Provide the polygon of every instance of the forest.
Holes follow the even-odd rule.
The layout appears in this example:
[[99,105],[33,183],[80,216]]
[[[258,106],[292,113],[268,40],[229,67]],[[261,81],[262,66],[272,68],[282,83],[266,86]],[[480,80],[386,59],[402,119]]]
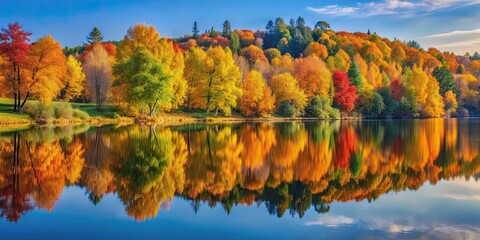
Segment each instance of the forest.
[[[64,48],[50,34],[31,42],[31,33],[24,30],[20,24],[12,23],[0,31],[0,97],[13,99],[12,111],[26,113],[34,118],[73,117],[81,118],[88,114],[77,109],[74,113],[62,114],[70,103],[94,103],[99,112],[107,106],[115,108],[115,114],[129,117],[148,116],[174,112],[201,113],[206,116],[285,117],[307,117],[334,119],[351,117],[372,118],[426,118],[479,116],[480,53],[460,55],[450,52],[442,52],[435,48],[423,49],[418,42],[384,38],[374,33],[334,31],[326,21],[318,21],[312,29],[301,16],[286,23],[281,17],[268,22],[264,30],[234,30],[228,20],[224,22],[221,32],[211,28],[201,34],[198,22],[194,22],[191,34],[176,38],[163,38],[154,26],[139,24],[130,27],[122,41],[104,41],[101,31],[95,27],[86,37],[84,45]],[[52,101],[65,103],[52,109]]]

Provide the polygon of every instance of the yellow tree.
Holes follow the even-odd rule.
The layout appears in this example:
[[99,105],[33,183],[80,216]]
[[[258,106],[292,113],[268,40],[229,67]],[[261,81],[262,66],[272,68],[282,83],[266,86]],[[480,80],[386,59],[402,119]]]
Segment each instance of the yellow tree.
[[339,70],[344,72],[348,71],[349,64],[348,64],[350,61],[350,57],[346,52],[341,49],[340,49],[335,55],[328,57],[326,63],[330,71],[332,72],[336,70]]
[[403,62],[405,59],[406,55],[405,51],[402,46],[403,44],[399,42],[395,42],[393,45],[390,56],[392,61],[399,63]]
[[442,98],[439,92],[440,88],[438,82],[435,78],[426,74],[421,68],[415,68],[407,74],[405,82],[405,87],[414,93],[416,98],[416,102],[420,105],[422,114],[428,117],[441,117],[444,113],[444,103]]
[[301,109],[305,107],[307,103],[307,95],[300,89],[296,80],[290,73],[281,73],[283,74],[278,74],[272,77],[270,81],[270,86],[272,90],[276,97],[276,107],[278,108],[283,101],[291,100],[296,102]]
[[159,58],[161,63],[165,65],[167,69],[167,74],[169,71],[172,76],[174,93],[174,99],[172,103],[171,108],[176,109],[184,103],[186,98],[188,84],[183,75],[184,70],[185,66],[184,59],[184,55],[182,51],[177,44],[173,43],[172,39],[162,38],[160,41],[160,53]]
[[440,117],[445,114],[444,113],[444,103],[443,98],[440,93],[440,87],[438,81],[432,76],[428,76],[427,91],[427,98],[425,103],[423,107],[423,111],[426,116],[433,117]]
[[373,62],[370,62],[368,68],[366,75],[367,82],[375,88],[380,88],[382,85],[383,77],[378,66]]
[[239,107],[243,114],[247,116],[252,116],[256,115],[263,116],[268,115],[274,108],[275,99],[269,86],[267,85],[265,80],[260,72],[255,70],[251,70],[242,81],[241,86],[243,94],[239,102]]
[[188,50],[185,54],[185,63],[184,76],[183,76],[186,80],[188,85],[186,97],[186,107],[189,109],[193,108],[204,109],[206,108],[206,89],[207,83],[209,79],[209,73],[207,67],[207,55],[205,51],[197,47],[193,47]]
[[282,55],[284,56],[274,58],[271,62],[272,72],[275,74],[287,72],[291,72],[293,68],[293,59],[290,54],[286,53],[288,54]]
[[83,90],[84,83],[86,76],[82,69],[81,63],[77,60],[71,54],[67,59],[66,64],[65,62],[66,68],[66,73],[63,79],[65,87],[62,91],[62,96],[63,100],[68,101],[80,96]]
[[220,47],[213,48],[210,48],[207,52],[207,63],[209,74],[209,78],[206,85],[207,90],[206,101],[207,113],[214,109],[217,116],[219,109],[227,116],[231,116],[231,108],[236,106],[237,98],[242,95],[242,91],[238,86],[241,75],[239,68],[235,64],[231,50],[228,48],[224,49]]
[[21,91],[25,97],[22,106],[30,97],[49,103],[57,97],[64,85],[62,79],[65,75],[66,71],[65,64],[66,58],[59,43],[54,40],[49,34],[48,36],[39,38],[36,43],[32,44],[28,57],[28,67],[27,71],[24,71],[25,76],[23,79],[23,87]]
[[314,55],[324,60],[328,57],[328,53],[327,48],[323,45],[317,42],[311,42],[306,48],[303,53],[306,56]]
[[458,106],[455,93],[454,93],[450,90],[445,93],[444,101],[445,103],[445,108],[447,116],[450,116],[451,113],[455,112]]
[[308,98],[318,95],[328,97],[329,90],[332,83],[332,78],[331,74],[326,65],[322,60],[315,56],[308,56],[310,57],[296,59],[294,65],[294,75],[297,80],[300,87],[306,94]]
[[265,55],[262,49],[254,45],[251,45],[247,47],[242,49],[241,51],[241,55],[245,57],[247,60],[250,67],[252,67],[258,62],[268,62],[268,60]]

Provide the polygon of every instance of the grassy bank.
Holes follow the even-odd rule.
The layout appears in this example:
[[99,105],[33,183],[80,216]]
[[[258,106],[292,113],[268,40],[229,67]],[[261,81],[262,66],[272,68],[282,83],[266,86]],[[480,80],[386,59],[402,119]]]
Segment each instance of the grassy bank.
[[[102,111],[98,111],[95,104],[73,103],[71,105],[74,110],[78,109],[86,113],[90,117],[83,119],[75,118],[68,118],[36,119],[24,113],[17,113],[13,112],[13,99],[0,99],[0,125],[9,128],[20,125],[43,124],[55,124],[59,125],[85,123],[96,125],[107,124],[130,124],[136,122],[152,124],[171,125],[179,125],[193,123],[223,123],[246,122],[273,122],[296,121],[309,121],[322,120],[318,118],[306,118],[302,117],[294,118],[288,118],[277,116],[272,116],[267,118],[253,117],[245,117],[235,112],[231,117],[215,116],[213,113],[207,114],[203,111],[193,112],[181,112],[163,113],[153,117],[147,116],[135,118],[119,116],[117,108],[108,105],[103,107]],[[53,102],[53,106],[64,104],[60,102]],[[30,101],[32,104],[36,101]]]
[[[66,111],[73,111],[77,113],[81,113],[83,117],[78,117],[74,114],[69,113],[67,118],[63,117],[56,118],[54,117],[44,117],[43,115],[47,116],[54,113],[62,104],[65,105],[65,103],[57,102],[52,103],[51,109],[38,109],[37,111],[41,112],[38,117],[33,117],[25,112],[21,113],[14,112],[13,109],[14,101],[11,99],[0,98],[0,122],[1,128],[9,128],[39,123],[42,124],[75,124],[79,123],[102,124],[129,123],[134,123],[134,118],[122,117],[115,113],[115,109],[110,106],[105,106],[103,110],[98,112],[95,104],[79,104],[75,103],[71,104],[71,109]],[[30,101],[26,104],[36,105],[40,102],[35,101]],[[43,112],[53,112],[51,113],[45,113]]]

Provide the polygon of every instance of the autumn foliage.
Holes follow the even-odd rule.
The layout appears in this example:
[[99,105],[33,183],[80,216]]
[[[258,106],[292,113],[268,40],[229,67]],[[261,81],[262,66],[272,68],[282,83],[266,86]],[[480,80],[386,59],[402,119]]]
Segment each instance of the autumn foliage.
[[[125,72],[118,68],[142,51],[150,53],[163,71],[161,75],[149,72],[149,76],[170,76],[173,84],[164,95],[173,96],[161,104],[155,113],[187,110],[195,112],[204,111],[209,114],[230,116],[234,112],[239,112],[247,116],[264,116],[284,110],[294,111],[296,116],[314,112],[325,113],[322,108],[328,108],[331,113],[342,111],[344,116],[351,115],[366,117],[424,117],[463,116],[480,114],[479,93],[480,79],[480,54],[459,56],[451,52],[442,52],[434,47],[424,51],[416,41],[389,40],[376,34],[364,33],[334,32],[328,23],[320,21],[311,29],[302,17],[287,24],[281,17],[269,22],[264,30],[233,29],[227,20],[222,32],[211,28],[200,35],[197,22],[194,34],[171,39],[162,37],[155,27],[147,24],[136,24],[129,28],[122,41],[104,41],[99,28],[94,28],[87,37],[88,45],[62,49],[52,36],[48,35],[30,43],[30,33],[23,30],[18,23],[8,25],[0,34],[0,76],[1,96],[14,99],[14,110],[19,112],[28,100],[39,100],[47,104],[55,100],[90,102],[97,102],[99,110],[103,104],[116,106],[124,115],[135,116],[149,111],[146,104],[135,104],[127,97],[136,84],[128,85],[123,81],[117,81]],[[131,71],[132,76],[147,72],[140,65]],[[157,94],[149,94],[144,102],[155,102]],[[102,59],[89,57],[96,48],[96,56],[100,51]],[[317,106],[305,111],[308,102]],[[112,75],[112,69],[116,67],[117,71]]]
[[355,102],[359,96],[356,92],[356,88],[350,84],[347,74],[343,72],[339,71],[335,71],[333,75],[333,81],[335,88],[334,99],[334,103],[339,106],[342,111],[347,112],[352,111],[355,106]]

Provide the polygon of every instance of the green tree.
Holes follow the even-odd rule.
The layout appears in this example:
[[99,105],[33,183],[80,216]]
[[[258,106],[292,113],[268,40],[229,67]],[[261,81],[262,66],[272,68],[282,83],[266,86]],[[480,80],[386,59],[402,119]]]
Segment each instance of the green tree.
[[223,27],[222,36],[226,37],[230,37],[231,33],[232,33],[231,26],[230,22],[227,20],[223,23]]
[[126,88],[125,95],[127,101],[139,107],[148,106],[150,116],[154,115],[155,111],[158,106],[162,107],[171,103],[174,97],[172,76],[166,75],[164,68],[154,56],[148,51],[143,49],[136,52],[131,58],[122,61],[115,65],[114,69],[114,73],[117,78],[115,84],[125,84]]
[[450,90],[457,96],[458,96],[460,95],[460,91],[456,86],[454,78],[452,74],[448,69],[447,67],[443,66],[442,67],[438,67],[433,71],[432,75],[436,78],[439,83],[440,87],[440,92],[443,97],[445,97],[445,93]]
[[238,54],[240,50],[240,39],[237,33],[236,32],[232,32],[230,36],[230,48],[232,52]]
[[199,36],[199,31],[200,33],[198,26],[197,21],[194,21],[192,32],[192,34],[194,38],[198,38]]
[[94,43],[101,42],[103,41],[103,37],[101,31],[96,27],[95,26],[86,38],[88,43],[90,44]]
[[350,81],[350,84],[354,85],[356,87],[357,91],[362,88],[363,84],[362,77],[362,75],[358,66],[354,61],[351,61],[349,69],[347,73],[348,76]]

